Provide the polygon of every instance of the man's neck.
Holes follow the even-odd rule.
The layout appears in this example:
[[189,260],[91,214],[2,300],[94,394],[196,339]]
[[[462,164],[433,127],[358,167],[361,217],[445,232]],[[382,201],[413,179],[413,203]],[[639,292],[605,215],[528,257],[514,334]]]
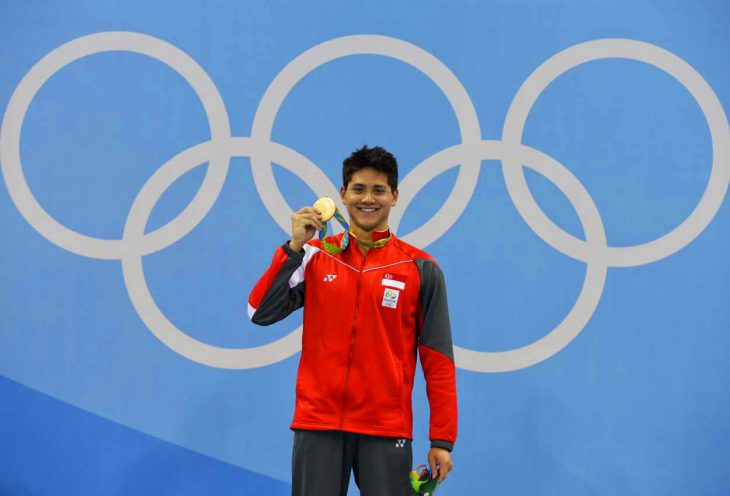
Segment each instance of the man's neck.
[[354,237],[358,240],[369,242],[372,240],[372,231],[366,231],[359,228],[351,225],[350,230]]
[[372,242],[387,237],[389,230],[387,226],[381,230],[374,230],[366,231],[356,226],[350,226],[350,232],[354,235],[356,239],[366,242]]
[[[369,243],[387,237],[389,230],[387,226],[381,230],[374,230],[366,231],[361,229],[356,226],[351,226],[350,230],[354,236],[357,240],[362,241]],[[368,254],[369,248],[358,243],[357,243],[359,249],[364,256]]]

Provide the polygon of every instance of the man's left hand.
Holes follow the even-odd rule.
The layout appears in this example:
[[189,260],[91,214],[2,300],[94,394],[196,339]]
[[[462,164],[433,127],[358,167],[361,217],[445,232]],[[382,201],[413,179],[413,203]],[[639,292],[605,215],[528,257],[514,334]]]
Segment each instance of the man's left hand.
[[440,482],[445,481],[446,477],[453,467],[453,463],[451,459],[450,452],[445,449],[437,447],[432,447],[429,452],[428,457],[428,462],[431,470],[432,478],[438,477]]

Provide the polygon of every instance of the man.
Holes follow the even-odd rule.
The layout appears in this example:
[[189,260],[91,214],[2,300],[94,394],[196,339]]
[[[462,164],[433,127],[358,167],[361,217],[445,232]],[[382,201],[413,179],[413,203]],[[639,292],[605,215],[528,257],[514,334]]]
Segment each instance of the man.
[[443,481],[453,466],[450,455],[457,432],[457,408],[453,354],[444,280],[440,268],[428,254],[396,238],[388,228],[389,211],[398,201],[396,158],[382,148],[363,146],[343,162],[341,196],[350,220],[349,243],[343,242],[344,233],[320,240],[313,237],[323,226],[319,209],[304,207],[292,216],[291,240],[276,250],[271,265],[252,291],[249,300],[249,316],[254,323],[268,326],[304,306],[304,325],[301,356],[297,380],[295,413],[291,427],[295,432],[292,466],[292,496],[346,496],[351,470],[363,496],[410,495],[408,475],[412,467],[412,410],[411,399],[417,351],[424,371],[431,413],[429,462],[433,475]]

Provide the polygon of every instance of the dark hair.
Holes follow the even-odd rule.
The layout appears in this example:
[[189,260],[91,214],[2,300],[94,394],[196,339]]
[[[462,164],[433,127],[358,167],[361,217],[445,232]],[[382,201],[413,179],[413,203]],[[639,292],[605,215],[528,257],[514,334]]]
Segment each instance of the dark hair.
[[394,192],[397,188],[398,180],[398,168],[396,158],[389,152],[383,148],[378,146],[370,148],[366,145],[361,148],[356,150],[347,158],[343,162],[342,172],[343,182],[343,187],[346,189],[354,173],[360,170],[368,168],[385,174],[389,185]]

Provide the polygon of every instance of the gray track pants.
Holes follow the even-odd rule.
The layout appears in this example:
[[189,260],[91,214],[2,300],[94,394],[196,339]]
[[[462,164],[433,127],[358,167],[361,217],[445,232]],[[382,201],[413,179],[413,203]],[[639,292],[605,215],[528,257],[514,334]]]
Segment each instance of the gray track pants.
[[362,496],[411,496],[409,473],[412,469],[412,452],[410,440],[366,435],[339,431],[320,431],[296,430],[292,458],[292,496],[346,496],[350,477],[351,469],[354,473],[355,481]]

